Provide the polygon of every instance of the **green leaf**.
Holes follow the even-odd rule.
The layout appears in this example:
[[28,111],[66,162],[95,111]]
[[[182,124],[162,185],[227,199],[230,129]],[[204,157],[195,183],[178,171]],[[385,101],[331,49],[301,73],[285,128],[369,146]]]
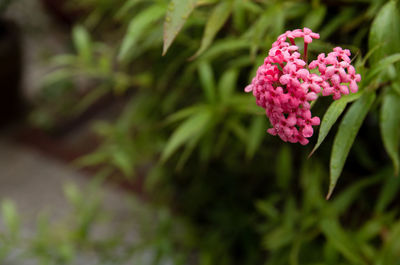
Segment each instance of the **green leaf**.
[[207,100],[210,104],[211,103],[215,102],[216,98],[216,88],[214,76],[213,71],[210,64],[208,62],[204,61],[198,65],[198,70],[201,84]]
[[397,175],[399,170],[400,162],[399,155],[400,133],[400,97],[392,88],[388,88],[388,92],[384,95],[380,115],[380,127],[383,141],[385,148],[393,163],[395,174]]
[[234,3],[232,13],[232,19],[235,30],[241,32],[245,30],[247,26],[246,19],[246,14],[245,10],[243,6],[243,1],[239,0],[234,0]]
[[119,149],[114,149],[111,153],[111,162],[123,173],[125,177],[131,177],[134,173],[134,162],[135,162],[132,156],[127,151],[122,149],[123,148],[117,148]]
[[82,202],[82,195],[79,189],[75,183],[69,182],[63,186],[63,190],[64,194],[68,200],[71,205],[77,206],[81,204]]
[[340,99],[335,101],[330,105],[323,118],[321,124],[319,131],[318,139],[316,144],[315,146],[309,155],[309,157],[315,152],[322,143],[337,120],[344,110],[348,103],[353,101],[357,99],[361,96],[361,93],[355,93],[357,94],[352,94],[344,96]]
[[80,58],[85,62],[90,62],[92,58],[92,45],[91,40],[89,34],[84,27],[78,25],[73,28],[73,33],[72,31],[74,45],[77,50],[78,53]]
[[175,130],[170,138],[167,143],[162,153],[161,161],[164,162],[181,146],[187,142],[194,137],[203,134],[205,130],[207,125],[212,118],[212,113],[209,109],[195,114],[190,117],[186,120]]
[[225,124],[226,128],[230,130],[236,137],[244,143],[247,144],[248,138],[248,136],[246,128],[236,119],[229,119]]
[[263,244],[265,248],[272,251],[276,251],[291,244],[293,241],[296,233],[290,227],[280,226],[270,232],[265,236],[263,240]]
[[326,13],[326,6],[322,5],[318,7],[311,10],[305,18],[303,24],[304,28],[305,27],[311,28],[314,31],[318,30],[318,29],[320,26],[325,17]]
[[373,65],[369,71],[364,81],[363,79],[362,82],[367,84],[371,82],[372,79],[381,73],[388,68],[388,67],[397,62],[400,61],[400,53],[396,53],[396,54],[391,55],[384,58],[379,61],[379,63]]
[[376,185],[382,178],[388,176],[384,174],[388,171],[382,171],[374,175],[369,176],[359,181],[355,182],[339,194],[330,204],[335,211],[336,216],[340,216],[349,209],[350,205],[356,201],[360,197],[360,193],[367,187]]
[[211,61],[217,57],[224,56],[222,55],[235,53],[240,54],[239,50],[243,50],[249,48],[251,44],[250,44],[248,40],[243,40],[245,39],[240,40],[236,39],[227,38],[217,42],[217,41],[213,44],[214,45],[203,54],[201,56],[202,59],[206,59]]
[[238,94],[231,97],[230,97],[228,101],[230,106],[234,109],[235,112],[239,113],[250,114],[254,114],[261,115],[265,113],[262,108],[261,109],[258,105],[254,104],[254,98],[252,95],[246,94]]
[[156,21],[160,19],[165,13],[165,8],[160,5],[153,5],[141,12],[131,20],[128,27],[127,32],[124,38],[117,58],[121,61],[125,61],[128,60],[131,52],[135,47],[142,36],[147,33],[146,29],[152,24]]
[[17,235],[19,231],[20,223],[20,219],[17,212],[14,202],[13,202],[9,200],[4,200],[1,205],[1,211],[3,220],[7,230],[8,230],[13,239],[16,239]]
[[394,264],[398,265],[399,264],[400,242],[400,222],[398,221],[391,225],[390,230],[388,230],[383,245],[380,250],[380,252],[376,258],[376,260],[375,264],[379,265]]
[[330,164],[330,182],[328,194],[326,199],[329,199],[336,185],[337,181],[340,176],[349,152],[357,134],[371,106],[375,99],[376,95],[372,92],[368,92],[363,94],[350,108],[345,115],[340,125],[337,133],[334,140],[331,157]]
[[199,50],[189,59],[194,59],[204,52],[210,45],[218,32],[226,22],[230,15],[232,10],[232,1],[223,1],[216,6],[213,10],[206,24],[204,34],[202,38],[201,44]]
[[351,8],[344,8],[341,12],[332,19],[322,28],[320,32],[321,40],[325,40],[327,39],[337,30],[343,25],[347,23],[350,19],[354,17],[355,13],[355,10]]
[[236,87],[236,84],[238,76],[238,71],[235,69],[230,69],[226,71],[225,71],[223,75],[221,77],[218,84],[218,89],[219,95],[221,102],[227,102],[233,93]]
[[199,105],[195,105],[178,111],[172,114],[166,118],[165,123],[166,124],[168,124],[176,122],[184,119],[196,113],[201,112],[207,108],[207,105],[201,104]]
[[117,12],[115,16],[118,19],[123,19],[125,15],[126,16],[129,15],[129,12],[132,11],[135,6],[143,2],[148,1],[146,0],[126,0],[124,4],[122,6]]
[[398,45],[400,42],[400,16],[395,1],[390,1],[384,5],[379,12],[372,23],[369,35],[369,49],[372,49],[377,46],[381,46],[376,52],[371,55],[370,59],[371,65],[379,64],[380,60],[385,57],[389,55],[400,51],[400,46]]
[[374,210],[377,213],[383,213],[386,208],[396,197],[400,188],[400,179],[397,177],[395,177],[392,170],[388,170],[388,168],[385,168],[381,171],[384,173],[385,181],[381,189],[375,205]]
[[266,132],[265,128],[266,128],[265,116],[258,116],[253,119],[250,129],[249,134],[247,137],[246,154],[247,159],[251,159],[254,155],[257,149],[260,145],[264,136],[265,136]]
[[168,49],[179,32],[192,12],[195,8],[198,0],[171,0],[169,4],[164,24],[164,38],[163,55],[165,55]]
[[[250,38],[251,48],[251,58],[254,58],[259,48],[265,41],[265,35],[267,31],[270,35],[272,30],[272,29],[269,30],[272,24],[276,23],[275,19],[280,19],[281,21],[282,15],[281,7],[274,5],[266,10],[263,14],[261,14],[258,18],[248,30],[244,35],[245,38]],[[277,18],[274,14],[278,14]]]
[[353,241],[349,233],[343,230],[337,220],[331,219],[326,219],[321,221],[321,228],[323,233],[334,248],[338,251],[347,259],[353,263],[351,264],[365,265],[367,264],[362,258],[356,246],[358,245]]

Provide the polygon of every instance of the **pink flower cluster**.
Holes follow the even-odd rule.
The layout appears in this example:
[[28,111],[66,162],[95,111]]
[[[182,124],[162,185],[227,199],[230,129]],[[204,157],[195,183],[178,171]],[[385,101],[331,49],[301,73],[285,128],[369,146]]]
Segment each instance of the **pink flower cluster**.
[[[350,63],[350,51],[338,47],[326,56],[322,54],[308,65],[307,60],[307,52],[308,44],[319,38],[319,34],[313,32],[307,28],[286,32],[278,37],[277,41],[273,43],[268,55],[264,60],[264,64],[259,67],[256,75],[253,79],[251,84],[245,88],[246,93],[252,91],[258,105],[264,108],[273,127],[267,130],[270,134],[279,136],[283,141],[305,145],[309,142],[307,138],[313,136],[313,126],[320,125],[320,118],[311,116],[310,103],[317,99],[319,93],[323,96],[333,95],[334,100],[338,99],[344,94],[349,94],[349,90],[354,93],[358,90],[357,83],[361,81],[361,76],[355,72],[354,68]],[[299,49],[295,42],[295,38],[304,38],[304,49],[303,56],[299,53]],[[320,73],[311,73],[309,69],[314,69]]]

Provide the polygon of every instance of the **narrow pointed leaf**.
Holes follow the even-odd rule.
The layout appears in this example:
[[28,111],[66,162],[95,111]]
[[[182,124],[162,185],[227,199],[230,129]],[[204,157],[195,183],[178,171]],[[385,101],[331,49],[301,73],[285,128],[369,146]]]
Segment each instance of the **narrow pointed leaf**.
[[140,13],[140,14],[134,17],[130,22],[128,26],[127,32],[123,40],[118,56],[118,58],[120,61],[129,59],[131,52],[136,46],[140,38],[146,33],[146,29],[152,24],[163,16],[165,12],[165,7],[158,5],[153,5]]
[[369,50],[379,45],[381,46],[378,50],[371,55],[370,59],[371,65],[379,63],[381,59],[389,55],[400,51],[400,46],[397,44],[400,43],[400,14],[395,1],[389,1],[380,10],[372,23],[369,35]]
[[73,34],[72,32],[74,45],[80,57],[81,58],[86,62],[90,62],[90,61],[92,57],[92,43],[89,34],[85,28],[81,26],[78,25],[73,28]]
[[225,39],[216,41],[205,53],[201,55],[202,59],[208,60],[212,60],[218,57],[223,56],[227,54],[238,53],[240,49],[241,50],[247,49],[251,46],[248,40],[244,40],[237,39],[227,38]]
[[386,167],[380,171],[382,172],[382,175],[384,175],[384,181],[385,181],[380,190],[379,195],[376,200],[374,210],[378,215],[383,213],[390,204],[391,203],[395,200],[398,195],[398,192],[400,188],[400,180],[399,178],[394,176],[393,171],[392,169]]
[[201,104],[197,105],[194,105],[178,111],[172,114],[165,119],[165,124],[169,124],[185,119],[190,116],[195,114],[196,113],[201,112],[207,108],[207,105]]
[[379,63],[373,65],[369,71],[364,81],[367,84],[375,77],[381,73],[385,70],[387,70],[388,67],[395,63],[400,61],[400,53],[396,53],[386,57],[380,60]]
[[206,110],[195,114],[190,117],[186,120],[175,130],[170,138],[167,143],[162,153],[161,161],[165,161],[180,147],[191,139],[197,136],[205,131],[207,125],[210,121],[212,117],[212,111]]
[[201,54],[209,47],[213,40],[216,35],[222,27],[226,22],[230,15],[232,10],[232,1],[225,1],[218,4],[213,10],[206,24],[204,33],[199,50],[190,58],[193,59],[197,57]]
[[398,174],[400,162],[399,157],[400,130],[400,97],[391,87],[384,96],[380,114],[380,126],[382,137],[383,142],[386,150],[392,160],[396,176]]
[[201,84],[207,100],[210,103],[215,102],[216,98],[216,87],[214,75],[211,65],[207,62],[204,61],[199,64],[198,69]]
[[323,233],[327,239],[332,245],[335,249],[339,251],[343,256],[353,264],[362,265],[368,264],[363,260],[359,250],[357,247],[358,245],[352,239],[348,232],[344,231],[340,225],[337,220],[331,219],[326,219],[321,221],[321,229]]
[[337,181],[340,176],[351,147],[360,128],[376,96],[374,92],[369,92],[363,94],[350,108],[345,115],[340,125],[337,133],[334,140],[331,157],[330,164],[330,182],[329,191],[327,197],[329,199],[336,185]]
[[117,19],[122,19],[132,10],[133,10],[136,5],[141,4],[141,3],[147,1],[145,0],[126,0],[125,2],[119,10],[117,11],[116,16]]
[[265,130],[266,126],[265,116],[258,116],[253,119],[247,139],[246,152],[246,157],[247,159],[251,159],[262,142],[263,138],[266,134]]
[[238,71],[235,69],[229,69],[222,75],[219,81],[218,85],[218,89],[219,95],[221,102],[227,102],[235,90],[238,76]]
[[312,10],[311,10],[304,20],[303,25],[305,27],[311,28],[313,31],[317,31],[319,28],[325,17],[327,9],[326,6],[322,5]]
[[163,55],[165,55],[168,49],[179,32],[194,9],[198,1],[199,0],[171,0],[168,7],[164,24],[164,38]]
[[343,112],[348,103],[349,103],[357,99],[361,96],[361,93],[355,93],[357,94],[353,94],[345,96],[344,96],[340,99],[335,101],[330,105],[323,118],[321,124],[319,131],[318,139],[316,144],[312,151],[309,155],[309,157],[315,152],[324,140],[330,131],[332,127],[336,122],[339,117]]

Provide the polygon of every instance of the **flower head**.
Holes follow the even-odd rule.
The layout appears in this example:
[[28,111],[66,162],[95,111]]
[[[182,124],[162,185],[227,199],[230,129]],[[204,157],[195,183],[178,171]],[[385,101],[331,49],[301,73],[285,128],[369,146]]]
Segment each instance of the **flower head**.
[[[326,56],[322,52],[317,59],[307,64],[307,47],[313,40],[319,38],[319,34],[313,32],[307,28],[284,32],[274,43],[263,63],[259,68],[250,85],[245,88],[246,92],[253,92],[257,105],[264,108],[273,127],[267,130],[270,134],[279,136],[283,141],[294,143],[298,142],[303,145],[308,143],[308,138],[313,135],[313,126],[320,125],[320,118],[311,116],[310,103],[318,98],[318,94],[325,96],[332,95],[334,100],[338,99],[344,94],[357,92],[358,88],[357,83],[361,81],[361,76],[355,72],[354,67],[350,65],[350,51],[338,47]],[[298,52],[299,48],[295,43],[295,38],[304,38],[304,52],[303,56]],[[308,69],[317,69],[320,74],[312,73]]]

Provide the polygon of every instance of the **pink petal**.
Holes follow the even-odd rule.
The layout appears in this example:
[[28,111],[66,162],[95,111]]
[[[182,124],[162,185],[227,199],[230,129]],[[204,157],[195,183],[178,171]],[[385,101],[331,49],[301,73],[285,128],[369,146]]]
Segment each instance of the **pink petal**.
[[312,38],[310,36],[306,35],[305,37],[304,35],[304,42],[307,43],[311,43],[312,42]]
[[317,117],[313,117],[311,120],[311,124],[315,126],[321,125],[320,124],[320,118],[316,116]]
[[346,85],[342,85],[338,88],[340,88],[340,92],[345,95],[349,94],[349,90],[347,86]]
[[275,128],[269,128],[267,131],[268,133],[274,136],[278,133],[276,131]]
[[301,79],[305,80],[307,79],[309,74],[308,70],[304,69],[301,69],[297,71],[297,77],[301,78]]
[[337,74],[333,74],[335,75],[332,75],[331,79],[330,79],[333,85],[335,86],[339,86],[340,84],[340,78]]
[[358,90],[358,86],[357,84],[353,79],[350,83],[349,88],[350,86],[350,90],[352,93],[356,93]]
[[330,78],[336,71],[335,67],[334,66],[331,66],[327,67],[325,74],[326,78]]
[[317,94],[316,94],[312,92],[308,93],[306,96],[306,100],[309,101],[313,101],[317,99],[318,98]]
[[309,65],[309,69],[313,69],[317,67],[319,63],[317,60],[313,60]]
[[302,132],[303,136],[307,138],[312,136],[313,134],[313,130],[312,126],[308,125],[307,125],[303,128]]
[[331,86],[327,87],[322,90],[322,94],[323,96],[327,96],[332,94],[334,90],[333,87],[329,87]]
[[299,139],[300,144],[303,145],[307,145],[309,142],[306,138],[302,137]]
[[288,84],[290,79],[290,75],[288,74],[284,74],[286,75],[282,75],[279,80],[280,83],[284,85]]
[[253,85],[249,84],[251,85],[246,86],[244,90],[246,91],[244,92],[248,92],[247,93],[252,91],[253,89]]

